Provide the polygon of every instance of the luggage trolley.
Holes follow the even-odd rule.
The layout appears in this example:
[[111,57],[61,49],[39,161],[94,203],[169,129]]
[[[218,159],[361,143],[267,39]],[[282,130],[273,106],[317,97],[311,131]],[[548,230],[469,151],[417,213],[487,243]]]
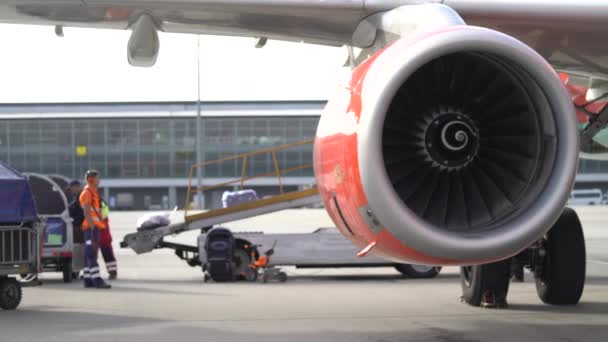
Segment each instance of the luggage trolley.
[[80,271],[83,267],[84,259],[84,246],[82,234],[79,230],[74,229],[66,197],[63,190],[65,186],[61,186],[49,176],[33,173],[23,173],[28,179],[38,211],[39,216],[45,220],[45,227],[43,239],[43,249],[41,263],[43,272],[61,272],[64,282],[68,283],[77,278]]
[[4,310],[15,310],[20,303],[22,298],[21,284],[14,276],[22,274],[28,274],[37,275],[40,263],[41,237],[43,229],[43,224],[37,214],[36,208],[30,188],[26,178],[17,171],[0,162],[0,308]]

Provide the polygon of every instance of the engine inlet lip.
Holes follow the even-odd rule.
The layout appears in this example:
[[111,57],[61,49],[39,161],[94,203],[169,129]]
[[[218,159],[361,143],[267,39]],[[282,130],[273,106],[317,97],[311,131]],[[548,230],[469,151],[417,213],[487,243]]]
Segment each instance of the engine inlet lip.
[[[493,30],[478,27],[458,26],[435,33],[399,40],[377,57],[369,68],[362,90],[364,100],[358,130],[358,143],[359,169],[362,185],[370,206],[382,225],[393,235],[407,246],[424,254],[444,260],[498,260],[515,254],[546,233],[559,216],[567,200],[570,188],[573,184],[578,160],[578,137],[575,112],[566,90],[552,67],[533,49],[509,36]],[[497,56],[523,71],[522,63],[527,68],[522,72],[529,80],[533,80],[535,93],[540,92],[547,108],[541,115],[545,121],[542,127],[544,141],[547,149],[544,153],[545,160],[553,161],[540,191],[531,203],[516,216],[488,231],[475,231],[464,233],[455,233],[441,230],[422,219],[404,205],[388,180],[382,153],[382,130],[388,107],[401,85],[418,69],[434,59],[451,53],[473,52]]]

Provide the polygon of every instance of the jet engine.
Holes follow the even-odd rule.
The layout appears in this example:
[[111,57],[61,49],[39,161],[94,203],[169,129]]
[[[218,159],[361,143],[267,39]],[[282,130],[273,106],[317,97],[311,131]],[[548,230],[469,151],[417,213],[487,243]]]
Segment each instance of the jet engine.
[[510,36],[489,29],[459,25],[400,39],[368,58],[354,70],[349,84],[341,88],[329,102],[321,117],[314,148],[315,174],[325,206],[333,220],[344,235],[365,250],[401,262],[442,265],[471,265],[500,260],[516,254],[544,235],[561,214],[573,184],[577,168],[579,146],[576,114],[568,93],[558,75],[546,61],[531,48]]

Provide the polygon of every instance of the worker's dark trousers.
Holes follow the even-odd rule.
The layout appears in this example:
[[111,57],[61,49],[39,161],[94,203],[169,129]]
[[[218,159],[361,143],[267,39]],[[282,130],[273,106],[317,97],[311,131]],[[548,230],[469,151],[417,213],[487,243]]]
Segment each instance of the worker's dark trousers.
[[116,260],[111,243],[103,243],[100,247],[101,251],[108,273],[110,274],[114,273],[115,275],[117,272],[117,264]]
[[109,220],[107,218],[103,221],[107,228],[100,231],[100,247],[107,271],[110,276],[110,279],[116,279],[117,275],[117,264],[115,256],[113,251],[112,244],[112,236],[110,230],[109,224]]
[[104,283],[101,277],[98,262],[97,264],[98,251],[99,231],[96,229],[88,229],[84,231],[85,249],[85,260],[83,272],[84,274],[84,287],[95,287],[100,285]]

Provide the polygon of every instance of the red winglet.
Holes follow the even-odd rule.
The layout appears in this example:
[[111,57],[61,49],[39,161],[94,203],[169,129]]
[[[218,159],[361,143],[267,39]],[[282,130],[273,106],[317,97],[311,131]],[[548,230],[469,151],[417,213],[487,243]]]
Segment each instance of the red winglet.
[[376,244],[377,242],[375,238],[371,243],[362,250],[359,252],[357,254],[358,257],[363,257],[368,254],[371,250]]

